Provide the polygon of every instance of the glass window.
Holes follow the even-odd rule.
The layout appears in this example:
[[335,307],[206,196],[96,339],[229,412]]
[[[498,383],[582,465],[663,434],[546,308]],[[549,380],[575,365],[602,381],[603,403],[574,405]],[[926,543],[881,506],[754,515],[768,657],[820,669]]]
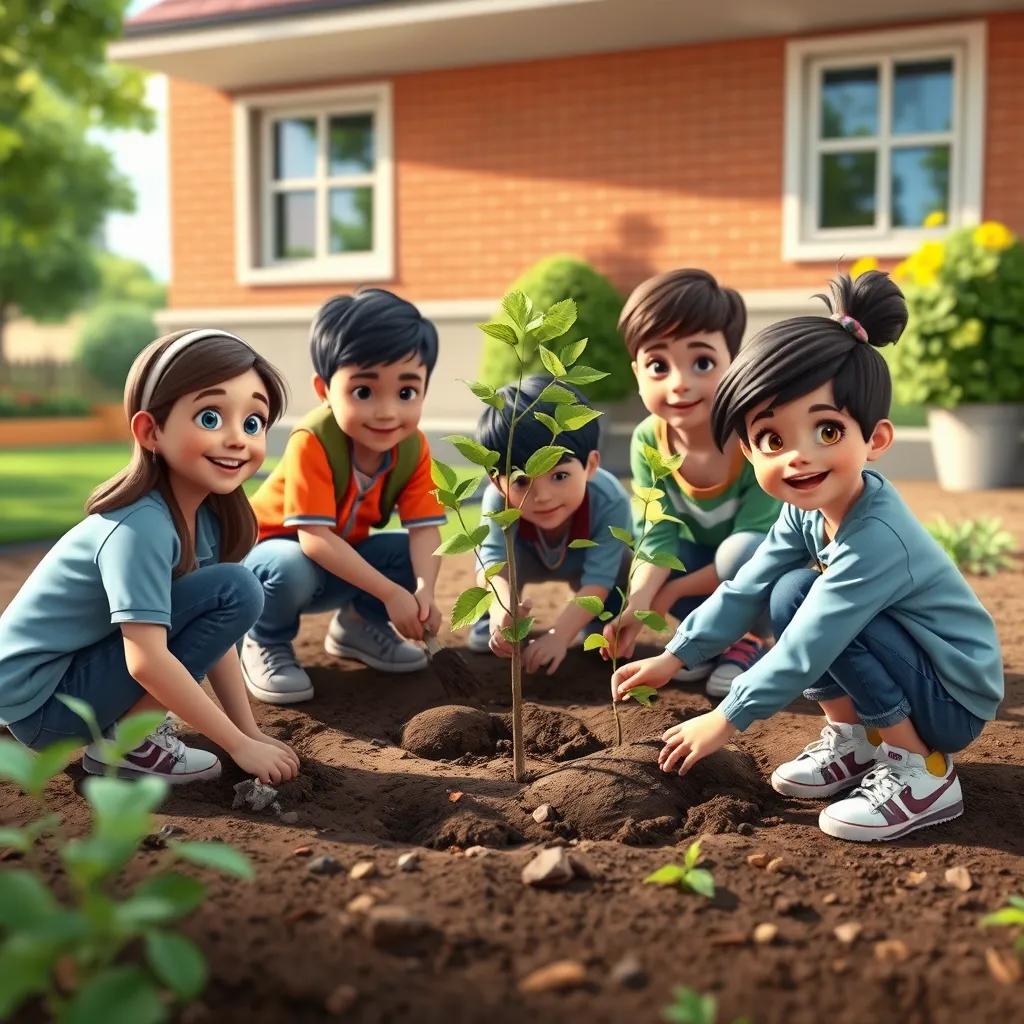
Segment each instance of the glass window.
[[362,115],[330,118],[329,129],[329,175],[340,175],[373,171],[374,164],[374,145],[372,115]]
[[933,212],[941,212],[948,218],[950,174],[950,147],[945,145],[893,149],[891,162],[892,168],[891,196],[892,200],[892,224],[897,227],[920,227]]
[[874,152],[823,154],[821,170],[821,205],[819,217],[820,227],[827,228],[856,227],[873,225],[875,218],[876,192],[876,166],[877,158]]
[[274,259],[287,259],[310,258],[315,255],[315,193],[311,191],[293,191],[275,195],[275,234]]
[[907,63],[897,63],[894,71],[892,126],[893,135],[899,135],[950,131],[952,127],[953,107],[953,67],[951,59],[934,61]]
[[844,138],[874,136],[878,134],[878,117],[879,95],[878,68],[874,67],[826,71],[823,77],[821,133],[822,138]]
[[330,195],[330,249],[331,253],[359,251],[369,251],[372,247],[373,189],[366,187],[343,189],[332,189]]
[[274,125],[274,176],[276,180],[299,179],[310,179],[316,175],[316,121],[310,118],[277,120]]

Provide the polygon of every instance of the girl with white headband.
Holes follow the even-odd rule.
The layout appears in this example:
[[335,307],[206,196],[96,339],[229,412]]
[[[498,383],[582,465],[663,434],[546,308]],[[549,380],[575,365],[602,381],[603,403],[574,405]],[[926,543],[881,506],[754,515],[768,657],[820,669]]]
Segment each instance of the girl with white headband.
[[874,270],[853,280],[843,274],[832,284],[831,316],[801,316],[769,326],[742,349],[719,384],[712,410],[712,429],[719,448],[735,432],[763,490],[785,502],[780,518],[747,564],[684,621],[662,655],[623,666],[611,681],[617,700],[639,685],[662,686],[681,667],[709,660],[742,633],[767,608],[778,643],[759,661],[739,676],[719,708],[668,729],[659,762],[663,770],[683,772],[758,719],[766,719],[802,693],[821,706],[826,720],[819,739],[773,772],[772,785],[781,794],[805,798],[845,797],[823,808],[818,823],[826,835],[849,840],[891,840],[963,814],[963,794],[950,754],[969,745],[996,713],[1004,688],[1000,649],[993,621],[958,570],[882,475],[864,467],[884,453],[893,441],[890,370],[876,348],[897,341],[908,320],[904,296],[885,274]]
[[[71,696],[87,703],[104,733],[131,712],[169,710],[228,753],[243,770],[269,784],[295,777],[300,763],[292,748],[258,730],[248,701],[235,646],[260,615],[263,588],[240,562],[256,539],[256,521],[242,487],[264,461],[267,428],[282,412],[286,393],[281,375],[241,339],[215,328],[174,333],[152,343],[136,358],[126,381],[124,404],[134,441],[131,463],[95,490],[86,504],[87,516],[50,549],[0,617],[0,720],[22,744],[37,750],[64,739],[90,740],[87,724],[60,699]],[[88,744],[82,762],[86,772],[157,776],[172,784],[216,778],[222,769],[216,754],[185,746],[166,721],[115,765],[106,764],[103,745]],[[197,685],[208,676],[216,702]]]

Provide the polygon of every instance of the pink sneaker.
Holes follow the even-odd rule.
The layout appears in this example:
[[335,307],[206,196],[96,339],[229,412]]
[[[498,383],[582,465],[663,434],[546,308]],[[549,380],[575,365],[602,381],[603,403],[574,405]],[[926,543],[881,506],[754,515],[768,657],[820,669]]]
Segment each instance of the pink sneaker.
[[706,692],[709,697],[720,698],[727,696],[736,677],[751,667],[767,650],[765,643],[760,639],[748,634],[728,647],[724,653],[719,657],[717,665],[711,673],[706,684]]

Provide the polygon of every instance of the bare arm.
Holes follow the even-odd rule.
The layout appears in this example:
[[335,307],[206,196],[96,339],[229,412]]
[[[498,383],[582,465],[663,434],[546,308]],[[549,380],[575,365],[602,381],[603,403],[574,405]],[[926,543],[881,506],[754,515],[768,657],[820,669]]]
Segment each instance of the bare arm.
[[[583,608],[574,601],[570,601],[561,612],[555,622],[551,631],[563,640],[567,644],[571,643],[579,631],[587,626],[594,617],[592,613]],[[593,585],[589,585],[580,588],[575,597],[593,596],[604,602],[609,593],[609,588]]]
[[664,615],[678,600],[689,597],[707,596],[714,592],[721,583],[713,563],[668,582],[658,591],[649,606]]
[[419,606],[420,621],[432,632],[436,634],[440,628],[442,616],[435,599],[435,587],[441,559],[433,553],[441,543],[440,529],[436,526],[420,526],[409,529],[410,558],[416,582],[415,598]]

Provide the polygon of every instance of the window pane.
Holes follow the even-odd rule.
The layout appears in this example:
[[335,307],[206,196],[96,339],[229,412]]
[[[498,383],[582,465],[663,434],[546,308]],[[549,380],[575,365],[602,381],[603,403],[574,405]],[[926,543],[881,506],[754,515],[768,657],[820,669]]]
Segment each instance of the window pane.
[[940,210],[948,216],[949,190],[950,148],[946,145],[893,149],[891,155],[892,177],[892,222],[894,226],[920,227],[931,212]]
[[901,134],[950,131],[952,126],[952,61],[947,59],[935,61],[897,64],[895,71],[893,99],[893,134]]
[[822,154],[820,165],[821,182],[819,224],[821,228],[873,226],[875,221],[876,193],[876,164],[877,154],[873,152]]
[[331,189],[329,197],[329,214],[330,218],[329,251],[334,253],[372,250],[373,230],[373,190],[369,186],[359,188]]
[[332,116],[329,122],[329,175],[335,175],[369,172],[373,170],[375,157],[372,114],[349,116]]
[[821,138],[836,138],[872,136],[878,134],[878,68],[872,67],[826,71],[823,77]]
[[311,258],[315,251],[315,193],[311,191],[297,191],[299,192],[278,193],[274,198],[274,259],[290,259]]
[[314,177],[316,169],[316,121],[311,119],[287,119],[274,122],[274,176],[276,180]]

